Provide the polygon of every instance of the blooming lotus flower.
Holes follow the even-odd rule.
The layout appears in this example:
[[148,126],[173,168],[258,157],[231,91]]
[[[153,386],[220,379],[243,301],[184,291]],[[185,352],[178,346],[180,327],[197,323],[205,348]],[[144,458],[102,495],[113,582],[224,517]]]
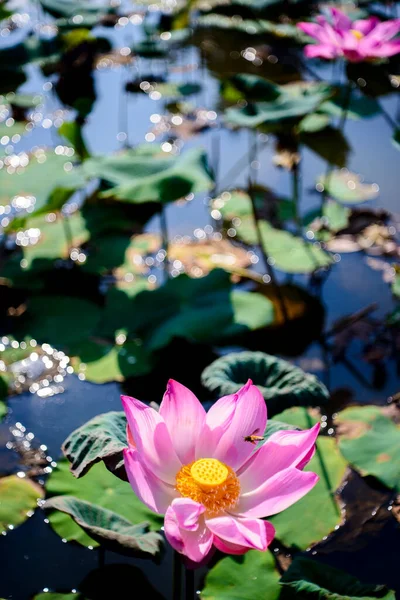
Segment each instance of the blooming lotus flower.
[[304,22],[298,23],[298,27],[305,33],[315,39],[318,43],[305,46],[305,54],[309,57],[316,57],[328,59],[334,59],[340,57],[344,57],[351,62],[360,62],[372,59],[390,57],[400,52],[400,39],[393,40],[400,30],[400,19],[389,20],[382,22],[377,18],[373,17],[363,20],[352,20],[340,10],[333,8],[330,9],[332,20],[331,24],[324,16],[317,16],[317,23]]
[[275,535],[274,527],[262,517],[281,512],[308,493],[318,481],[317,474],[301,471],[313,456],[319,424],[306,431],[276,431],[260,449],[244,439],[256,432],[264,432],[267,420],[267,409],[261,393],[250,381],[235,394],[221,398],[207,412],[191,391],[175,381],[170,380],[158,412],[140,401],[127,396],[121,396],[128,423],[128,447],[124,451],[125,468],[133,491],[148,508],[158,514],[165,514],[164,527],[166,537],[174,549],[195,562],[201,562],[214,546],[225,553],[242,554],[251,549],[266,550]]

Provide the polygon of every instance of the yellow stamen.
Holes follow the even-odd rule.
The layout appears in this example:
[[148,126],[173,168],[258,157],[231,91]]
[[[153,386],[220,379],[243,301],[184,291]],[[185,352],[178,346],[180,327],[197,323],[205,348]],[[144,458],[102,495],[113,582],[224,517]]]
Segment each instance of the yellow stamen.
[[350,31],[357,40],[363,39],[364,35],[361,31],[354,29],[350,29]]
[[201,503],[205,507],[208,514],[214,516],[220,513],[224,510],[233,508],[237,503],[240,492],[240,486],[239,481],[233,470],[228,466],[216,459],[212,458],[203,458],[182,467],[176,477],[176,490],[184,497],[188,497],[197,502]]

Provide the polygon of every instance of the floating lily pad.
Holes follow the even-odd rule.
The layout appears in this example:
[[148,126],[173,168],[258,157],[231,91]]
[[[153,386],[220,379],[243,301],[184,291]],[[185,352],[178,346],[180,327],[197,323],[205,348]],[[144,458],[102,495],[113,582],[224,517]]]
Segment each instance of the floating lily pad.
[[20,337],[29,337],[43,343],[49,343],[55,347],[68,347],[81,342],[93,333],[100,319],[100,308],[92,302],[82,298],[62,296],[55,296],[39,295],[30,297],[26,313],[17,319],[16,327]]
[[233,290],[228,273],[219,269],[214,269],[206,277],[192,279],[185,275],[172,279],[156,290],[139,292],[132,300],[129,318],[122,325],[142,336],[149,350],[155,350],[164,347],[176,336],[192,341],[208,343],[226,340],[250,330],[255,330],[268,325],[274,321],[274,313],[273,304],[260,294]]
[[276,87],[280,94],[273,100],[266,102],[259,102],[249,103],[245,108],[231,108],[226,111],[225,116],[227,122],[239,126],[256,127],[262,124],[277,123],[290,119],[296,119],[313,112],[317,109],[319,105],[331,95],[331,89],[326,84],[320,84],[308,85],[290,84],[286,86]]
[[96,383],[104,383],[114,381],[122,381],[128,377],[142,375],[149,373],[153,367],[153,363],[149,354],[142,345],[134,341],[128,341],[121,345],[117,344],[112,345],[106,343],[102,344],[95,341],[87,341],[79,344],[78,349],[72,349],[70,353],[76,355],[72,361],[75,370],[84,374],[86,380]]
[[311,133],[323,130],[329,125],[330,121],[330,117],[327,115],[317,113],[313,113],[306,116],[300,121],[298,128],[300,132]]
[[[69,464],[66,460],[58,461],[58,466],[54,469],[47,482],[46,489],[48,496],[71,495],[81,500],[95,503],[104,509],[110,510],[127,519],[133,524],[138,524],[148,521],[153,529],[160,529],[163,520],[149,510],[145,506],[135,495],[129,483],[122,481],[109,472],[103,464],[96,464],[83,479],[76,479],[69,470]],[[85,545],[97,545],[74,521],[69,515],[58,511],[52,511],[49,515],[49,519],[52,526],[61,537],[69,541],[73,540]]]
[[375,406],[363,406],[361,407],[350,407],[339,413],[337,418],[338,428],[338,442],[341,453],[350,463],[364,475],[372,475],[377,478],[388,487],[400,491],[400,464],[398,458],[400,454],[400,426],[392,421],[384,412],[382,408]]
[[242,556],[227,557],[220,560],[207,574],[204,587],[201,593],[201,598],[212,600],[278,600],[280,592],[279,575],[275,567],[275,561],[270,551],[262,552],[251,550]]
[[202,372],[202,384],[217,397],[221,397],[236,393],[250,378],[258,388],[266,401],[269,415],[273,416],[292,406],[319,406],[327,403],[329,396],[328,390],[314,375],[306,373],[301,369],[282,359],[260,352],[242,352],[238,353],[231,353],[216,360]]
[[366,184],[362,183],[360,176],[345,169],[333,172],[327,176],[320,176],[317,183],[323,185],[327,193],[338,201],[347,204],[356,204],[376,198],[379,192],[379,187],[375,184]]
[[207,168],[205,155],[202,150],[189,150],[180,156],[176,157],[162,151],[159,147],[146,146],[125,151],[116,155],[94,157],[85,161],[83,168],[87,176],[91,178],[100,178],[108,184],[110,188],[100,194],[104,197],[111,197],[122,201],[135,203],[154,202],[170,202],[184,197],[190,193],[195,193],[208,190],[212,187],[212,180]]
[[38,485],[29,479],[25,478],[20,478],[15,475],[0,478],[0,531],[7,531],[9,527],[13,528],[23,523],[34,511],[37,506],[37,501],[44,497],[43,489]]
[[44,510],[58,510],[68,515],[92,538],[97,542],[103,545],[111,551],[145,558],[147,554],[154,555],[159,552],[163,539],[158,533],[150,532],[147,522],[135,526],[128,520],[113,512],[95,504],[84,501],[72,496],[63,495],[51,498],[43,505]]
[[77,477],[81,477],[86,474],[89,470],[96,462],[103,461],[109,470],[114,472],[120,470],[124,471],[123,463],[122,450],[127,446],[126,429],[127,423],[124,411],[118,412],[111,411],[106,413],[98,415],[71,433],[65,441],[62,448],[65,455],[71,463],[71,471]]
[[371,600],[378,598],[385,600],[395,600],[395,593],[387,588],[386,586],[360,582],[357,578],[343,571],[328,565],[299,555],[284,574],[280,582],[282,586],[282,600],[302,600],[306,598],[310,600]]
[[36,198],[33,214],[44,209],[52,210],[59,209],[77,189],[81,188],[85,184],[80,167],[73,166],[70,158],[63,155],[58,155],[51,151],[39,150],[30,156],[28,166],[20,168],[14,173],[10,173],[4,168],[0,170],[0,204],[8,204],[16,196],[32,196]]

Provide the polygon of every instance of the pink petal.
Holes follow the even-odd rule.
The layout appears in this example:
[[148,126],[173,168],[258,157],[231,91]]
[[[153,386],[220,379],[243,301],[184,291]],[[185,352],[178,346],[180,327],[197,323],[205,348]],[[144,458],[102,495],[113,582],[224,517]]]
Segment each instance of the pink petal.
[[365,41],[378,43],[382,43],[391,40],[400,30],[400,19],[394,19],[378,23],[371,32],[366,37]]
[[244,554],[250,550],[249,547],[233,544],[226,542],[214,535],[213,544],[218,550],[227,554],[240,555]]
[[313,44],[305,46],[304,50],[306,57],[310,58],[314,58],[333,59],[341,55],[340,51],[332,46],[324,45],[320,44],[316,45]]
[[237,547],[250,549],[254,548],[262,551],[266,550],[275,535],[275,531],[272,525],[266,521],[259,519],[254,519],[234,517],[231,515],[226,515],[206,520],[206,524],[215,536],[214,541],[215,544],[215,538],[219,538],[224,544],[232,544]]
[[371,18],[361,20],[357,20],[353,22],[353,24],[352,28],[357,31],[360,31],[364,36],[371,32],[380,22],[380,20],[376,17],[369,17]]
[[278,513],[284,510],[300,499],[312,489],[320,478],[314,473],[301,471],[294,467],[279,472],[259,486],[256,490],[244,494],[240,496],[238,505],[235,509],[235,515],[260,518]]
[[400,40],[394,40],[396,41],[383,43],[382,45],[372,49],[368,56],[372,57],[376,57],[383,58],[393,56],[400,53]]
[[183,464],[187,464],[195,460],[195,449],[198,438],[201,432],[206,415],[206,411],[193,393],[188,388],[173,380],[169,380],[159,411],[164,420],[169,432],[177,455]]
[[336,8],[331,8],[331,12],[333,17],[333,23],[334,27],[339,29],[342,30],[348,30],[352,28],[352,22],[350,18],[343,12],[340,10]]
[[198,524],[199,518],[205,511],[205,507],[189,498],[181,497],[174,499],[171,505],[173,507],[177,523],[180,529],[185,529],[189,531],[194,531],[198,529],[199,523]]
[[140,500],[151,510],[159,514],[164,514],[171,502],[177,495],[176,490],[153,475],[142,462],[140,454],[137,450],[125,448],[123,452],[125,467],[131,487]]
[[123,406],[134,442],[141,456],[142,461],[153,474],[167,483],[174,484],[176,475],[182,465],[175,451],[166,425],[162,417],[157,411],[136,399],[126,396],[121,397]]
[[238,399],[238,394],[233,394],[221,398],[212,406],[206,414],[205,420],[198,439],[195,452],[195,459],[212,457],[222,435],[229,427],[233,417]]
[[238,398],[234,414],[231,422],[228,428],[221,438],[214,452],[213,457],[218,459],[228,465],[236,471],[250,456],[254,451],[254,446],[246,440],[245,442],[245,437],[255,433],[259,435],[263,435],[267,421],[267,410],[264,398],[256,386],[252,385],[250,380],[238,393]]
[[206,527],[205,522],[203,517],[200,518],[198,528],[194,531],[190,531],[180,528],[177,516],[174,507],[171,505],[165,514],[164,525],[165,534],[168,541],[176,551],[187,556],[192,561],[198,563],[202,561],[212,548],[213,540],[213,535],[210,530]]
[[280,471],[293,467],[304,467],[314,452],[315,442],[319,432],[320,427],[319,423],[310,429],[301,431],[284,430],[274,433],[262,447],[257,450],[257,451],[241,469],[237,474],[239,478],[242,494],[249,492],[256,489],[266,481]]

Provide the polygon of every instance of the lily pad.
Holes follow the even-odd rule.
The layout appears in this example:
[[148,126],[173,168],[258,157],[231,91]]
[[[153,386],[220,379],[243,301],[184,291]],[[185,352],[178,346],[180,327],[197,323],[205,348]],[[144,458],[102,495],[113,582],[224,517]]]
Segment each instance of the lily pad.
[[149,554],[154,555],[159,552],[163,539],[158,533],[150,532],[147,523],[134,525],[128,520],[113,512],[95,504],[84,501],[72,496],[63,495],[54,497],[47,500],[43,507],[44,510],[53,509],[60,511],[68,515],[92,538],[97,542],[104,545],[108,549],[112,551],[144,558]]
[[142,291],[134,297],[131,304],[131,313],[125,324],[121,322],[121,326],[125,326],[142,336],[149,350],[155,350],[164,347],[176,336],[192,341],[208,343],[215,341],[225,341],[237,335],[267,326],[274,321],[274,312],[273,303],[258,293],[232,290],[229,273],[215,268],[205,277],[193,279],[183,275],[170,280],[161,287],[153,291]]
[[216,360],[202,372],[202,384],[217,397],[233,394],[239,390],[250,378],[262,394],[267,404],[269,416],[273,416],[288,408],[295,406],[319,406],[328,402],[329,396],[328,390],[314,375],[306,373],[299,368],[282,359],[260,352],[242,352],[238,353],[231,353]]
[[23,523],[34,511],[37,506],[37,501],[45,496],[42,488],[28,478],[20,478],[15,475],[0,478],[0,532],[6,531],[10,528],[13,528]]
[[306,116],[300,121],[298,128],[299,132],[312,133],[323,130],[329,125],[330,121],[330,117],[327,115],[317,113],[313,113]]
[[31,215],[43,210],[51,210],[60,209],[63,205],[77,189],[81,188],[85,183],[80,167],[74,166],[70,158],[63,155],[54,154],[54,151],[39,150],[30,155],[28,166],[19,168],[13,173],[4,168],[0,170],[0,204],[7,204],[16,196],[33,196],[36,200]]
[[395,593],[387,588],[386,586],[360,582],[357,578],[343,571],[329,565],[298,555],[284,574],[280,582],[283,587],[281,598],[283,600],[307,599],[312,600],[371,600],[378,598],[385,600],[395,600]]
[[42,343],[48,343],[57,348],[62,347],[68,347],[81,342],[93,333],[99,321],[101,312],[100,307],[88,300],[82,298],[62,296],[39,295],[30,297],[26,313],[17,318],[16,327],[20,338],[27,337],[32,338]]
[[345,169],[338,171],[334,171],[328,175],[319,177],[317,183],[323,186],[328,194],[338,201],[347,204],[357,204],[365,201],[374,199],[378,196],[379,188],[376,184],[368,184],[362,183],[360,176]]
[[86,474],[93,465],[102,460],[111,472],[118,470],[124,471],[123,462],[122,451],[127,445],[126,429],[127,423],[124,411],[118,412],[111,411],[103,414],[98,415],[71,433],[63,444],[62,449],[66,457],[71,463],[71,472],[78,478]]
[[205,154],[201,149],[190,150],[177,157],[162,151],[159,147],[143,147],[127,150],[119,154],[108,156],[99,156],[86,160],[83,166],[86,176],[92,178],[99,178],[108,184],[109,188],[101,193],[101,197],[111,197],[121,201],[136,203],[153,202],[170,202],[184,197],[189,194],[209,190],[212,186],[212,180],[207,167]]
[[[276,529],[276,538],[289,547],[293,546],[300,549],[305,549],[329,534],[342,520],[341,512],[334,494],[344,478],[347,466],[347,462],[339,452],[334,439],[320,436],[317,441],[317,452],[305,469],[318,474],[320,479],[316,486],[303,498],[298,502],[281,513],[269,518]],[[294,411],[306,413],[306,409],[291,409],[279,415],[279,419],[285,422],[289,412]],[[307,425],[309,428],[313,423],[311,419]]]
[[207,574],[204,587],[201,593],[201,598],[211,600],[278,600],[280,592],[279,575],[275,567],[275,562],[271,552],[261,552],[252,550],[241,556],[229,556],[220,560]]
[[153,363],[150,355],[143,346],[135,341],[129,341],[121,345],[117,344],[98,343],[95,341],[86,341],[79,345],[79,349],[72,349],[70,354],[78,354],[72,359],[72,364],[76,370],[84,374],[86,380],[99,384],[114,381],[122,381],[128,377],[148,374],[153,369]]
[[279,91],[279,95],[273,100],[266,102],[258,102],[250,103],[243,108],[231,108],[226,111],[225,116],[227,122],[238,126],[251,127],[256,127],[263,124],[276,123],[292,119],[297,119],[313,112],[317,109],[319,105],[331,95],[331,88],[324,84],[316,84],[307,86],[296,84],[290,84],[286,86],[276,87]]
[[100,16],[110,11],[110,3],[106,0],[87,0],[83,1],[77,0],[40,0],[41,6],[55,17],[64,18],[72,17],[76,15],[86,16],[87,15]]
[[[98,506],[111,511],[128,520],[133,524],[138,524],[148,521],[155,530],[161,527],[162,519],[149,510],[145,506],[135,495],[129,483],[122,481],[109,472],[103,464],[96,464],[83,479],[76,479],[69,470],[69,464],[66,460],[58,461],[58,466],[54,469],[47,482],[46,489],[48,496],[71,495],[88,502],[95,502]],[[74,521],[69,515],[58,511],[52,511],[48,517],[52,526],[59,536],[69,541],[73,540],[85,545],[98,545]]]
[[338,430],[338,442],[341,453],[350,463],[364,475],[373,475],[388,487],[400,491],[400,464],[398,458],[400,454],[400,426],[387,416],[382,408],[377,406],[363,406],[361,407],[350,407],[339,413],[337,418]]

